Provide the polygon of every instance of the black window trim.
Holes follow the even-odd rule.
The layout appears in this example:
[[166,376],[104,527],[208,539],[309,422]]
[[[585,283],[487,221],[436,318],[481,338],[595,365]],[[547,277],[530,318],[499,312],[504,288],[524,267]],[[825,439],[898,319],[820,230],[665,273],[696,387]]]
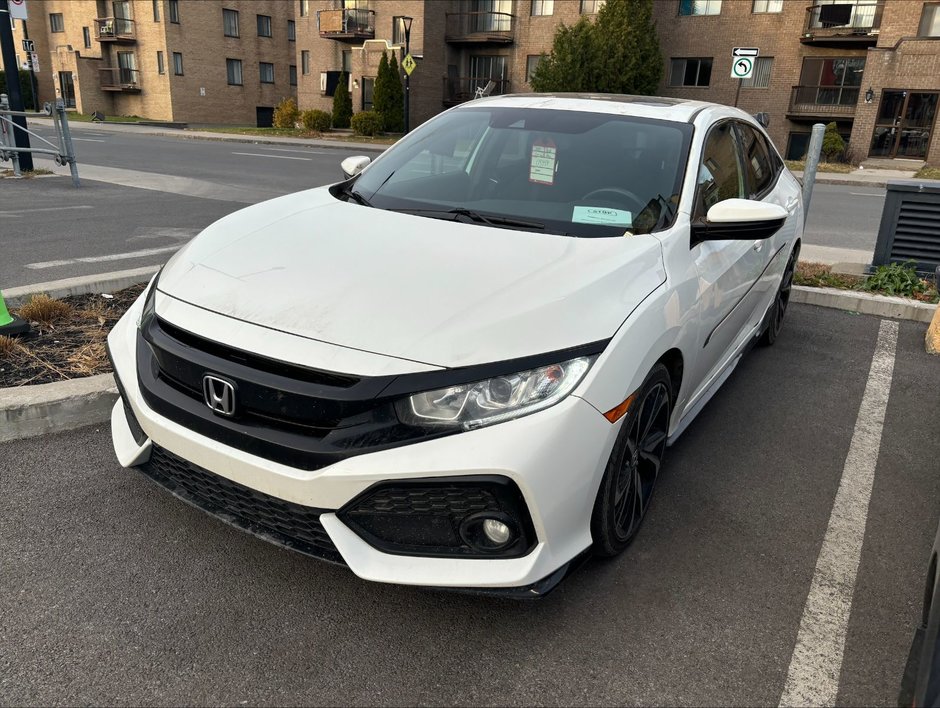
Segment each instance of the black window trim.
[[[739,132],[741,126],[745,126],[754,130],[758,137],[763,139],[768,151],[768,155],[773,171],[773,177],[766,188],[760,192],[753,194],[747,198],[756,201],[761,201],[769,195],[775,188],[782,172],[782,162],[776,154],[772,146],[772,142],[763,132],[759,127],[748,122],[737,119],[734,121],[736,134],[738,134],[739,146],[742,150],[741,158],[744,159],[743,148],[743,137]],[[749,195],[752,188],[748,175],[748,171],[745,166],[744,173]]]

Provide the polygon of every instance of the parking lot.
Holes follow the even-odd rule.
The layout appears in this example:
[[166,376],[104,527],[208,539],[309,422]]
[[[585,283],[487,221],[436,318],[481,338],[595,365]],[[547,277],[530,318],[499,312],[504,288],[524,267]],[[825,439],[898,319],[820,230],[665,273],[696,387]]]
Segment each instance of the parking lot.
[[[519,602],[371,584],[335,567],[274,547],[213,520],[116,463],[106,425],[0,446],[0,704],[522,704],[598,704],[777,705],[781,700],[805,607],[854,434],[871,423],[859,415],[882,322],[877,318],[794,304],[776,347],[753,350],[670,452],[645,527],[629,551],[613,561],[588,563],[543,601]],[[899,322],[881,443],[866,452],[877,456],[870,504],[860,520],[864,538],[848,623],[844,655],[836,666],[837,704],[894,705],[921,602],[927,557],[940,515],[940,395],[940,359],[923,353],[924,324]]]

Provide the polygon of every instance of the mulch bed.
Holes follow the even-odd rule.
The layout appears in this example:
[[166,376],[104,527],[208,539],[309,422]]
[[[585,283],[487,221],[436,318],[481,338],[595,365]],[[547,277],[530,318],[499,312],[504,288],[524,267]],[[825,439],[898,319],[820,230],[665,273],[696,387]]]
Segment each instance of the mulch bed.
[[[105,340],[112,327],[146,287],[142,284],[113,293],[113,298],[108,298],[99,293],[67,297],[61,300],[71,306],[71,312],[49,324],[32,323],[38,335],[30,339],[19,338],[16,345],[8,349],[0,348],[0,388],[53,382],[112,372],[105,348]],[[11,308],[12,314],[20,314],[18,309]]]

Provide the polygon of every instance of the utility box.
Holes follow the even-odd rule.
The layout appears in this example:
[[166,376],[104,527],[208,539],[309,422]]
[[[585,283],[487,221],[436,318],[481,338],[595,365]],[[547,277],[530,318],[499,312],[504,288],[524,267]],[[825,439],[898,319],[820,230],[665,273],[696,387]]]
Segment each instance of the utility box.
[[872,265],[885,265],[895,262],[915,261],[917,271],[933,274],[940,265],[940,181],[926,180],[892,180],[887,183],[887,192]]

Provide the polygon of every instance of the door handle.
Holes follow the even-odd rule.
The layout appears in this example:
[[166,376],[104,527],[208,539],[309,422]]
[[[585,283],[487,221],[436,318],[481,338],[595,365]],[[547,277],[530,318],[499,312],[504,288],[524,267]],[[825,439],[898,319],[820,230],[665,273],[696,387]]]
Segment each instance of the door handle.
[[755,252],[760,252],[763,248],[764,244],[764,240],[759,240],[755,241],[752,247]]
[[785,207],[788,212],[792,213],[795,209],[799,203],[799,199],[794,197],[787,201]]

